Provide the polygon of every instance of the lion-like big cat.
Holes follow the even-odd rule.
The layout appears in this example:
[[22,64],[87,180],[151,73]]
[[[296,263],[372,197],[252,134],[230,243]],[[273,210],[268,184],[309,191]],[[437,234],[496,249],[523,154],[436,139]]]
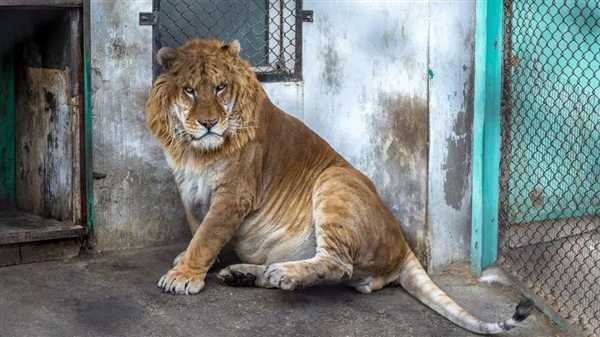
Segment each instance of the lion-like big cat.
[[498,322],[484,322],[469,314],[433,283],[407,244],[400,226],[382,201],[371,181],[346,161],[322,139],[299,121],[272,104],[248,63],[239,56],[240,47],[237,41],[226,44],[220,41],[195,39],[178,48],[163,48],[158,53],[158,61],[163,70],[155,82],[145,107],[149,129],[160,141],[178,186],[193,236],[186,251],[178,256],[172,269],[159,280],[158,285],[163,291],[178,294],[195,294],[202,290],[206,273],[225,244],[231,245],[244,263],[227,267],[218,274],[219,279],[228,284],[291,290],[324,282],[343,282],[363,293],[369,293],[390,284],[398,284],[429,307],[463,328],[482,334],[497,333],[512,329],[530,313],[530,303],[520,303],[513,318]]

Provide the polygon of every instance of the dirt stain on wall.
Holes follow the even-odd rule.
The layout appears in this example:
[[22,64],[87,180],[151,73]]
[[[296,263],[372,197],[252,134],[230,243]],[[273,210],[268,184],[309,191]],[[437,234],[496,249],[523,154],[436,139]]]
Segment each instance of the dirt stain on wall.
[[317,27],[320,34],[322,43],[318,55],[320,66],[320,77],[324,91],[328,94],[338,94],[341,89],[343,81],[344,61],[339,51],[336,34],[334,31],[333,26],[330,20],[327,16],[323,16],[323,18],[317,22]]
[[116,58],[120,59],[121,58],[125,57],[127,52],[127,46],[124,40],[120,37],[116,37],[112,39],[111,38],[110,46],[112,55]]
[[372,130],[369,135],[371,144],[367,153],[362,154],[365,160],[375,163],[370,175],[379,188],[378,190],[384,200],[401,224],[413,249],[422,261],[426,261],[429,253],[425,236],[426,215],[428,150],[428,108],[426,100],[412,96],[395,95],[380,93],[377,97],[377,103],[380,108],[369,120]]
[[381,36],[381,41],[374,40],[374,47],[381,52],[381,54],[389,58],[393,62],[397,61],[400,55],[398,51],[402,50],[408,42],[408,38],[405,27],[400,24],[401,20],[395,17],[390,17],[389,13],[385,10],[382,25],[383,32]]
[[337,51],[333,42],[330,42],[323,47],[319,54],[322,64],[320,77],[323,82],[327,93],[332,93],[336,94],[339,93],[342,83],[343,66],[341,57]]
[[470,79],[465,83],[463,91],[464,101],[463,109],[458,113],[453,126],[453,134],[446,138],[448,152],[443,167],[446,173],[444,184],[444,195],[446,203],[453,208],[457,210],[461,210],[463,200],[469,186],[470,171],[471,165],[471,135],[470,131],[472,126],[473,108],[473,72],[471,72]]
[[[91,27],[91,46],[93,53],[91,73],[93,112],[94,164],[95,172],[107,174],[106,178],[94,181],[95,209],[95,235],[91,240],[96,249],[107,250],[138,247],[175,242],[189,239],[189,232],[177,190],[161,149],[157,142],[146,129],[143,111],[143,104],[147,96],[152,79],[149,70],[152,66],[150,59],[145,57],[152,54],[148,30],[137,25],[136,16],[145,6],[135,1],[92,2],[92,10],[96,12],[95,17],[100,18],[98,24]],[[154,200],[162,200],[158,205]]]

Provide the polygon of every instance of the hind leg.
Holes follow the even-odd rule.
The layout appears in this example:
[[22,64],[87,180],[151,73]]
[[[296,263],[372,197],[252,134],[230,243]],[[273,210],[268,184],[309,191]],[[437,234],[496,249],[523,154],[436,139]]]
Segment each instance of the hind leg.
[[277,263],[272,264],[268,266],[265,272],[266,280],[271,287],[279,288],[289,290],[306,287],[323,282],[340,282],[348,279],[352,276],[353,268],[348,251],[343,243],[346,239],[340,236],[340,232],[344,232],[343,227],[335,224],[316,225],[317,249],[317,253],[315,257],[303,260]]
[[339,264],[329,257],[316,257],[311,259],[290,262],[276,263],[269,266],[265,273],[266,279],[270,287],[279,288],[286,290],[293,290],[297,288],[302,288],[314,285],[323,282],[339,282],[351,278],[352,266],[348,264]]
[[220,281],[230,286],[254,286],[268,288],[273,288],[266,280],[265,275],[266,266],[262,265],[246,264],[235,264],[222,269],[217,276]]
[[340,282],[351,279],[354,269],[354,258],[357,254],[358,240],[360,236],[356,231],[356,215],[352,209],[353,205],[349,205],[347,196],[356,195],[355,191],[348,185],[345,177],[352,174],[352,170],[331,168],[324,171],[316,180],[312,195],[313,219],[315,228],[316,246],[316,255],[312,258],[304,260],[276,263],[267,267],[266,274],[267,281],[274,287],[290,290],[300,287],[305,287],[322,282]]
[[355,290],[364,294],[369,294],[372,292],[383,288],[388,282],[385,278],[381,277],[373,277],[369,276],[368,278],[353,281],[348,284],[356,289]]
[[326,281],[330,282],[351,281],[359,275],[364,282],[355,286],[359,291],[368,292],[381,288],[384,284],[378,276],[392,272],[397,267],[400,255],[397,246],[402,238],[397,226],[391,215],[386,213],[372,183],[363,175],[350,167],[332,167],[322,172],[315,183],[312,195],[313,219],[317,244],[316,256],[310,259],[298,261],[278,263],[268,266],[266,273],[267,279],[272,286],[290,290],[299,287],[304,287]]

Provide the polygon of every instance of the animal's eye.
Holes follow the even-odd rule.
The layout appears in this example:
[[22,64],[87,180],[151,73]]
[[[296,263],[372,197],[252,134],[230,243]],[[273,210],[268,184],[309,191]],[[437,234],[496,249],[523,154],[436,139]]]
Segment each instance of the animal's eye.
[[189,87],[184,87],[184,91],[186,94],[193,95],[195,90],[193,88]]
[[226,88],[227,85],[224,83],[217,85],[215,89],[216,92],[218,93],[222,91]]

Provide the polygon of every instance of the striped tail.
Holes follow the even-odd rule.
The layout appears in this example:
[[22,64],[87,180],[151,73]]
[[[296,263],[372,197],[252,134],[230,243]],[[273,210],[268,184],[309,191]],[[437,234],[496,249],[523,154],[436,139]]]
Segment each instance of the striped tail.
[[524,300],[516,307],[516,311],[512,318],[498,322],[485,322],[473,316],[455,302],[442,290],[433,282],[411,250],[408,255],[398,280],[404,289],[423,303],[458,326],[477,334],[495,334],[507,331],[517,326],[522,321],[528,317],[531,311],[533,304],[528,300]]

